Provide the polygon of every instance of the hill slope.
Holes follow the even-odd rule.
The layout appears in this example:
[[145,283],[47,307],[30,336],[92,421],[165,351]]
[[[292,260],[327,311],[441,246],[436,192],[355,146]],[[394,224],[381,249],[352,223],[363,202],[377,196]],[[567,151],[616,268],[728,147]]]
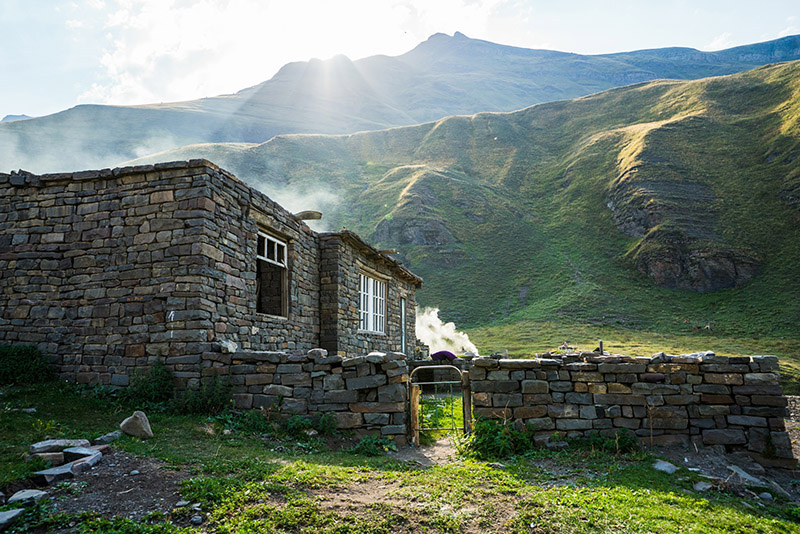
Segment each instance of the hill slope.
[[800,256],[800,61],[729,76],[687,82],[657,81],[616,89],[575,100],[542,104],[516,112],[453,117],[416,126],[341,136],[307,135],[280,136],[259,145],[233,144],[196,145],[154,155],[138,162],[207,157],[295,209],[322,208],[330,225],[352,228],[380,246],[399,248],[404,260],[427,281],[419,296],[422,304],[441,306],[444,316],[465,326],[528,320],[552,320],[681,331],[688,324],[711,324],[719,334],[796,336],[800,315],[800,282],[795,272]]
[[543,50],[524,49],[471,39],[457,32],[453,37],[437,33],[408,53],[395,57],[375,56],[353,61],[341,55],[326,61],[316,60],[287,64],[270,80],[234,94],[179,103],[132,106],[82,105],[53,115],[21,121],[0,123],[0,162],[8,168],[22,167],[35,172],[62,171],[109,166],[127,159],[188,144],[211,142],[264,142],[275,135],[291,133],[345,133],[421,123],[451,115],[490,111],[511,111],[542,102],[579,97],[618,86],[661,78],[693,79],[742,71],[770,62],[800,59],[800,35],[713,53],[684,48],[672,48],[590,56]]

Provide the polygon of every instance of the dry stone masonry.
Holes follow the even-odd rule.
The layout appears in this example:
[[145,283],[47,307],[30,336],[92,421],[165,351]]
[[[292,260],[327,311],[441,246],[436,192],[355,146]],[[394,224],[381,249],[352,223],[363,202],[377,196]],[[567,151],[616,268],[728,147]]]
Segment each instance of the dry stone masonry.
[[204,355],[204,376],[227,375],[229,383],[233,386],[235,406],[239,409],[261,409],[283,415],[312,415],[330,414],[336,418],[338,428],[352,430],[359,434],[374,434],[392,439],[400,444],[405,442],[406,424],[408,369],[404,354],[395,352],[383,353],[379,352],[348,358],[329,354],[323,349],[314,349],[306,353],[274,352],[259,352],[211,353]]
[[[136,369],[144,370],[161,356],[183,386],[196,387],[203,376],[203,355],[223,347],[246,351],[307,351],[318,346],[344,357],[376,351],[414,350],[415,292],[423,281],[389,256],[382,254],[349,231],[319,234],[270,199],[205,159],[93,171],[40,175],[23,172],[0,175],[0,342],[33,344],[52,357],[60,377],[80,382],[126,386]],[[378,333],[359,329],[359,275],[366,273],[385,283],[385,328]],[[280,244],[280,254],[261,245],[268,238]],[[405,323],[401,323],[400,304],[405,304]]]
[[540,431],[537,435],[544,441],[557,432],[570,436],[585,436],[594,431],[610,436],[622,429],[628,429],[647,442],[664,445],[672,444],[725,447],[746,450],[763,463],[787,467],[794,465],[790,440],[784,426],[786,401],[779,382],[778,361],[776,356],[725,357],[708,353],[672,356],[662,353],[649,358],[636,358],[586,353],[567,355],[561,358],[527,360],[476,358],[470,371],[474,413],[479,416],[517,421],[521,424],[530,424]]

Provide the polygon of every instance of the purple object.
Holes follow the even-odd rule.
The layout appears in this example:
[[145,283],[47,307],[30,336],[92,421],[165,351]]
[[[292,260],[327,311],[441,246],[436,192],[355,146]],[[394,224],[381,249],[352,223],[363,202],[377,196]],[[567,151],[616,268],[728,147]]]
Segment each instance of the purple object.
[[455,355],[451,352],[443,350],[444,351],[439,351],[431,355],[432,360],[437,361],[443,361],[447,360],[449,361],[453,361],[457,359]]

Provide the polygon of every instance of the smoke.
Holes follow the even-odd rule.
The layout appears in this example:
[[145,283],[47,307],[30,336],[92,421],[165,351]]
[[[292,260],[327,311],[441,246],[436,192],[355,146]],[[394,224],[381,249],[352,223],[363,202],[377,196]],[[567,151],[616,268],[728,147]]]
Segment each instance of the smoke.
[[321,212],[324,217],[320,220],[311,220],[303,221],[313,230],[319,232],[337,231],[334,222],[337,218],[342,201],[341,197],[332,191],[315,187],[312,191],[301,187],[290,186],[277,188],[262,182],[255,187],[293,214],[301,211],[312,210]]
[[477,347],[470,341],[467,334],[457,330],[454,322],[443,323],[438,314],[439,308],[418,308],[416,315],[416,336],[424,343],[429,346],[432,353],[441,350],[447,350],[457,354],[472,353],[476,355],[479,354]]

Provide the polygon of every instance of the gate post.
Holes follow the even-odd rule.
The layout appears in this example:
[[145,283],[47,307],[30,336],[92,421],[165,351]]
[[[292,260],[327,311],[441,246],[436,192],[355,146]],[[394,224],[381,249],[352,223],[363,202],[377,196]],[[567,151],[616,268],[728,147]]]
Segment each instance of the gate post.
[[419,447],[419,409],[420,387],[412,384],[410,388],[411,423],[411,437],[413,446]]
[[464,425],[464,430],[465,434],[471,434],[472,404],[471,391],[469,371],[464,370],[461,377],[462,383],[462,397]]

